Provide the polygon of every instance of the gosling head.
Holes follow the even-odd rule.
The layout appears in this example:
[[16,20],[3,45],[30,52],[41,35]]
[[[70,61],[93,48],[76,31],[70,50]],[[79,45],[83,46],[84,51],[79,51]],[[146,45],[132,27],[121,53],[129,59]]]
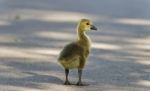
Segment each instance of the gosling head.
[[97,30],[97,28],[93,25],[91,21],[87,19],[81,19],[81,20],[78,27],[79,29],[79,30],[84,32],[85,30],[85,32],[88,31],[93,30]]

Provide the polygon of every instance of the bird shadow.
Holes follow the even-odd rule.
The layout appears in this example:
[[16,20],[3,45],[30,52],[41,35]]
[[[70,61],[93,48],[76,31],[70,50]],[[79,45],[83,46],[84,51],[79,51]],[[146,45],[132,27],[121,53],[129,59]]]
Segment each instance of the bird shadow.
[[0,77],[1,78],[0,80],[0,84],[5,85],[13,86],[22,87],[30,88],[41,89],[45,89],[46,87],[47,86],[43,85],[44,83],[53,84],[62,84],[63,82],[61,79],[55,76],[47,75],[43,75],[31,72],[24,72],[24,73],[32,76],[22,78],[18,78],[4,77]]
[[[12,69],[8,71],[11,72],[7,74],[7,71],[5,70],[0,70],[1,74],[0,75],[0,85],[11,86],[20,87],[31,88],[38,89],[42,89],[49,88],[44,85],[44,84],[48,84],[51,85],[56,84],[58,85],[63,83],[63,81],[62,79],[58,77],[53,74],[51,74],[52,72],[58,71],[61,69],[57,68],[57,65],[53,66],[50,65],[54,65],[53,63],[49,62],[36,62],[32,63],[28,62],[27,61],[27,60],[31,60],[32,59],[27,59],[26,61],[26,62],[21,61],[26,59],[18,58],[2,58],[4,59],[0,59],[2,60],[0,61],[2,65],[0,66],[3,66],[7,68],[11,68]],[[49,72],[50,74],[48,74],[46,73]],[[10,60],[12,61],[9,61]]]

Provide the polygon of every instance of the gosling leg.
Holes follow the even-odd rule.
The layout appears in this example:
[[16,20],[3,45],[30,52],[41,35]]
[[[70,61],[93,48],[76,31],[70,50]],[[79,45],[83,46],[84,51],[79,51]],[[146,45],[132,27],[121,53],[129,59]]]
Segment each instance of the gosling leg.
[[69,69],[65,69],[66,80],[64,84],[65,85],[71,85],[68,79]]
[[79,79],[76,85],[81,86],[83,86],[81,78],[82,76],[82,69],[78,69],[78,73]]

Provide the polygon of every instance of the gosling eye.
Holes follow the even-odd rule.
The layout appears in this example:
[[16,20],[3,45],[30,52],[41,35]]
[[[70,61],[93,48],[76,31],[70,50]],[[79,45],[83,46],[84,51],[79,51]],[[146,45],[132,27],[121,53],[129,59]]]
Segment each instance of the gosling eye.
[[86,25],[91,25],[88,23],[86,23]]

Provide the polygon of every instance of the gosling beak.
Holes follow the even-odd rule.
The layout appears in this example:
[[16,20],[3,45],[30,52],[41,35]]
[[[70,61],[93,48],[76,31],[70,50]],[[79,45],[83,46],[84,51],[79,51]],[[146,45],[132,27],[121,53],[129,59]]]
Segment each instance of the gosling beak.
[[97,28],[93,25],[92,24],[90,29],[93,30],[97,30]]

